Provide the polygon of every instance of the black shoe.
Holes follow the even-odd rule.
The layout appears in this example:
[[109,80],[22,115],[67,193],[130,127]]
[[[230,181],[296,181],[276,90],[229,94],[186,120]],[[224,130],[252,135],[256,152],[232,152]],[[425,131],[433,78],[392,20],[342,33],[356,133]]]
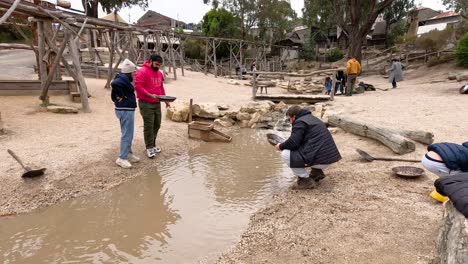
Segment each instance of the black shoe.
[[318,186],[317,182],[313,179],[309,177],[307,178],[298,177],[297,183],[291,188],[295,190],[313,189],[317,187]]
[[310,178],[317,182],[318,182],[326,177],[323,171],[324,170],[319,169],[311,168],[311,173],[310,171],[309,178]]

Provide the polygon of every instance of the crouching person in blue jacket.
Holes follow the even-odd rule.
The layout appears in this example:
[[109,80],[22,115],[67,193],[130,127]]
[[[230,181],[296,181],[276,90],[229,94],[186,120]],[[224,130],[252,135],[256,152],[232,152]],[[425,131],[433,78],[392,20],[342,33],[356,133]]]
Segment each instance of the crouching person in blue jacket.
[[115,79],[111,83],[112,88],[111,97],[115,105],[115,113],[120,122],[121,132],[120,152],[116,164],[123,168],[127,169],[132,167],[131,163],[137,163],[140,159],[132,153],[132,149],[131,149],[134,132],[134,117],[135,109],[137,106],[134,87],[132,83],[134,78],[135,72],[137,69],[134,63],[127,59],[125,59],[120,66],[121,70],[121,73],[116,75]]
[[[421,162],[424,167],[429,171],[441,177],[451,176],[463,172],[468,172],[468,142],[466,142],[461,145],[454,143],[438,143],[432,144],[428,146],[428,151],[422,158]],[[431,197],[439,201],[443,201],[447,198],[441,197],[435,190],[431,193]],[[440,196],[440,199],[436,198]]]
[[[325,177],[325,175],[322,170],[341,159],[341,156],[333,139],[325,124],[319,119],[313,116],[310,111],[297,106],[293,106],[288,109],[286,114],[292,126],[292,131],[290,137],[284,142],[275,146],[277,150],[281,150],[281,155],[284,161],[292,170],[294,175],[298,177],[297,184],[292,189],[309,189],[317,187],[319,181]],[[305,169],[311,167],[310,173]]]

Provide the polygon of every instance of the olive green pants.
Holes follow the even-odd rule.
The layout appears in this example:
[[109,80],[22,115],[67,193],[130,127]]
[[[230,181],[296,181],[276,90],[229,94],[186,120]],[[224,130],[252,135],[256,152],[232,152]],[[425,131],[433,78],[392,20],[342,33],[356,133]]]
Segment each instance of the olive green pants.
[[140,113],[143,119],[144,125],[144,138],[146,149],[154,148],[156,145],[156,140],[158,132],[160,128],[161,122],[161,103],[150,103],[142,101],[139,101],[139,105]]

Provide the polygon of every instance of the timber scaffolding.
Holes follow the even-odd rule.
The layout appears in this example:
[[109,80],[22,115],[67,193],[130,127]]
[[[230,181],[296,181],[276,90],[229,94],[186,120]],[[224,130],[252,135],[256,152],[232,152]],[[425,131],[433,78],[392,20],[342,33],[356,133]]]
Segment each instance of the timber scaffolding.
[[[77,84],[83,112],[90,112],[87,87],[83,75],[83,67],[80,49],[82,43],[86,46],[97,78],[99,74],[99,65],[104,65],[104,61],[95,47],[98,46],[97,40],[101,39],[101,44],[105,42],[109,52],[109,61],[107,69],[107,81],[105,87],[109,88],[112,79],[120,63],[126,58],[138,63],[143,60],[147,60],[152,53],[160,54],[164,60],[163,67],[168,67],[176,81],[178,67],[181,71],[183,77],[185,60],[184,43],[189,39],[205,41],[205,59],[203,65],[197,62],[207,75],[210,65],[214,70],[215,77],[223,73],[222,66],[216,56],[217,47],[222,43],[227,43],[229,47],[229,72],[232,73],[232,69],[243,64],[245,60],[244,49],[247,45],[259,48],[254,59],[257,63],[257,68],[261,70],[271,70],[271,63],[267,58],[267,50],[272,48],[279,49],[280,53],[279,66],[275,68],[282,70],[285,61],[281,56],[283,51],[286,51],[286,56],[290,56],[290,51],[297,48],[236,39],[200,36],[142,27],[90,17],[84,15],[56,9],[41,2],[37,4],[21,1],[16,7],[12,16],[27,19],[33,33],[32,41],[23,32],[22,34],[25,39],[30,41],[29,45],[11,44],[13,45],[3,44],[0,48],[9,48],[32,49],[36,54],[41,93],[40,98],[45,106],[49,104],[48,90],[52,82],[61,78],[60,70],[61,64]],[[0,11],[7,11],[13,4],[15,0],[0,0]],[[143,44],[137,47],[133,45],[138,36],[142,36]],[[21,27],[26,26],[17,24],[13,20],[9,22],[21,33]],[[71,64],[65,59],[64,54],[66,48],[71,59]],[[154,46],[149,49],[151,40]],[[119,56],[115,63],[115,56]]]

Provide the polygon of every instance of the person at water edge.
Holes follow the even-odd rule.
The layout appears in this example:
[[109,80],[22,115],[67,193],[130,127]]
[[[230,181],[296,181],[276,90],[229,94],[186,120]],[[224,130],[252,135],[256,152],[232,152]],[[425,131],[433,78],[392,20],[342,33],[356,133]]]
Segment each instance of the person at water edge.
[[[438,143],[432,144],[428,146],[428,151],[422,158],[421,162],[424,167],[429,171],[441,177],[451,176],[457,174],[464,172],[468,172],[468,141],[462,144],[450,143],[443,142],[445,143]],[[441,197],[443,199],[437,199],[441,196],[435,190],[431,193],[431,197],[442,202],[447,198]]]
[[346,87],[346,96],[352,96],[354,87],[354,85],[356,81],[357,76],[361,74],[361,66],[359,62],[352,56],[348,56],[348,59],[346,69],[347,80]]
[[346,80],[344,71],[342,70],[338,70],[336,74],[336,79],[335,92],[335,96],[338,90],[340,90],[340,92],[343,96],[344,92],[344,88]]
[[[308,189],[316,187],[319,181],[325,177],[323,170],[331,164],[339,161],[341,156],[331,135],[324,123],[316,117],[313,116],[309,110],[303,109],[299,106],[292,106],[287,110],[286,115],[292,125],[292,129],[290,137],[284,142],[275,146],[276,149],[281,151],[281,156],[284,161],[292,170],[294,175],[298,177],[297,184],[293,189]],[[305,169],[311,167],[310,173]]]
[[397,82],[401,82],[403,79],[403,69],[404,67],[398,59],[392,59],[392,63],[391,67],[389,71],[390,73],[389,78],[389,82],[392,83],[392,88],[397,88]]
[[[156,141],[161,122],[161,103],[157,96],[166,95],[164,87],[164,76],[160,69],[163,60],[161,56],[154,54],[150,56],[150,60],[145,62],[140,70],[137,71],[135,77],[135,87],[140,113],[143,119],[144,127],[143,129],[144,133],[144,139],[146,148],[145,153],[148,158],[154,158],[156,154],[161,152],[161,148],[156,145]],[[170,103],[166,102],[166,107],[170,107]]]
[[332,85],[332,81],[330,77],[326,77],[324,83],[324,87],[326,95],[329,95],[331,93]]
[[135,95],[135,90],[132,84],[135,75],[136,67],[134,63],[127,59],[125,59],[120,66],[122,72],[117,75],[111,83],[112,90],[111,93],[111,98],[115,106],[115,113],[120,122],[121,132],[120,151],[118,159],[116,160],[116,164],[123,168],[130,168],[132,167],[131,163],[137,163],[140,159],[132,153],[132,143],[134,132],[134,121],[135,109],[137,106]]

